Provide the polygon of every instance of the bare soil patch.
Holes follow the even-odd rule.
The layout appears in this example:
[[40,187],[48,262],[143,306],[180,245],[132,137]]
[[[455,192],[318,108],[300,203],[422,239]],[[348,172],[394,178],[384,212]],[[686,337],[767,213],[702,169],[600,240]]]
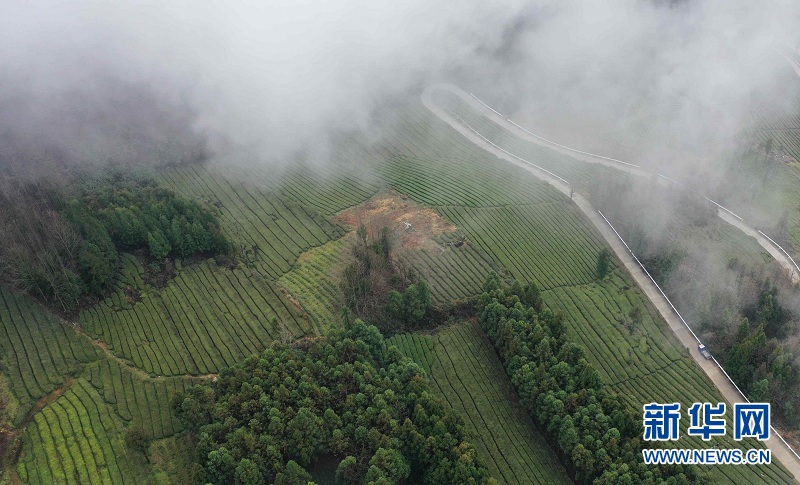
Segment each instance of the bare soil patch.
[[457,227],[444,219],[431,209],[417,204],[408,197],[392,189],[387,189],[379,192],[363,204],[344,210],[335,216],[335,221],[356,230],[359,225],[364,224],[371,239],[376,238],[383,227],[389,228],[393,237],[392,252],[396,254],[411,249],[423,249],[432,250],[442,247],[435,239],[441,234],[455,232]]

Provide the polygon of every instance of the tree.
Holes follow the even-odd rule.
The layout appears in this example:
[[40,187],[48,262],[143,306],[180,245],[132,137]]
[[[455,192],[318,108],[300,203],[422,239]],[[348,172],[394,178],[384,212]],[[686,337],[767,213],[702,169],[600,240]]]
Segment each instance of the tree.
[[754,383],[750,392],[749,400],[756,402],[769,402],[769,380],[765,378]]
[[145,430],[140,426],[133,426],[126,431],[125,436],[125,442],[128,447],[133,450],[146,455],[150,444],[151,438]]
[[571,452],[578,442],[579,438],[577,431],[570,416],[567,416],[563,422],[559,434],[558,441],[562,450],[567,453]]
[[403,295],[396,290],[389,291],[386,307],[386,316],[389,321],[401,321],[404,316],[404,310]]
[[149,250],[151,257],[157,260],[162,260],[168,256],[172,249],[170,244],[166,237],[160,229],[156,229],[152,232],[148,232],[148,236]]
[[[375,481],[382,477],[388,479],[389,483],[398,483],[406,479],[410,474],[411,469],[401,453],[395,449],[391,449],[379,448],[372,457],[369,462],[370,467],[367,473],[366,481]],[[373,471],[373,469],[380,470],[379,473]]]
[[594,458],[589,450],[584,447],[584,445],[579,443],[574,448],[572,451],[571,458],[576,470],[576,474],[579,479],[585,483],[589,482],[594,473]]
[[[766,338],[762,324],[755,333],[747,336],[736,344],[728,351],[725,361],[725,367],[728,373],[731,377],[745,393],[749,392],[755,377],[756,363],[763,359],[763,353],[766,348]],[[748,324],[746,320],[740,325],[738,335],[742,336]]]
[[173,410],[181,421],[188,429],[193,431],[198,430],[200,426],[211,421],[211,415],[214,405],[214,392],[211,387],[200,385],[196,385],[187,389],[185,393],[176,397],[172,404]]
[[348,456],[341,461],[336,470],[335,475],[336,485],[349,485],[358,481],[359,473],[359,469],[356,458],[353,456]]
[[357,237],[360,242],[363,249],[366,250],[367,244],[367,230],[365,225],[364,224],[360,224],[356,231]]
[[522,302],[525,306],[534,308],[537,312],[542,310],[542,301],[539,287],[537,285],[535,282],[532,281],[525,285],[524,290],[524,298],[522,298]]
[[322,420],[317,416],[308,408],[302,407],[298,411],[296,416],[287,424],[287,433],[290,441],[287,443],[292,451],[292,455],[297,457],[300,462],[306,465],[311,464],[311,459],[320,443],[323,436]]
[[210,481],[214,483],[230,483],[233,479],[235,468],[235,462],[233,457],[226,447],[223,446],[208,453],[208,460],[209,466],[208,468]]
[[[506,297],[511,288],[498,288],[489,281],[485,287],[492,288],[490,293],[483,293],[478,301],[479,320],[505,365],[507,374],[532,418],[548,433],[549,441],[556,443],[572,468],[578,483],[689,483],[697,481],[697,470],[691,467],[660,468],[644,465],[638,457],[642,448],[640,415],[615,393],[605,387],[601,376],[585,358],[583,347],[569,340],[562,317],[547,309],[539,311],[521,309],[522,303],[515,297]],[[447,466],[433,470],[437,480],[446,479],[451,472]]]
[[491,293],[492,291],[496,291],[502,289],[502,281],[499,276],[496,272],[493,271],[489,273],[483,287],[483,291],[487,293]]
[[[412,467],[423,484],[484,483],[489,473],[475,461],[474,447],[465,442],[466,432],[463,421],[451,413],[433,393],[419,365],[405,358],[393,346],[387,353],[383,337],[375,327],[356,320],[343,328],[333,326],[326,336],[307,340],[297,345],[274,344],[260,354],[222,371],[216,383],[206,385],[208,394],[191,388],[175,403],[183,422],[191,415],[205,415],[205,423],[190,430],[198,437],[195,458],[199,467],[196,477],[203,483],[237,483],[256,476],[252,467],[242,457],[256,464],[264,483],[306,483],[310,478],[303,467],[321,453],[347,457],[337,467],[337,483],[398,483],[410,477]],[[450,464],[435,472],[442,463]]]
[[92,243],[87,243],[79,255],[79,268],[82,279],[90,293],[97,295],[101,294],[114,274],[115,269],[114,264],[116,261],[116,254],[114,254],[111,260],[104,254],[98,246]]
[[257,465],[251,460],[244,457],[239,463],[236,468],[234,476],[235,482],[236,485],[260,485],[264,483],[263,477]]
[[306,485],[312,481],[312,478],[308,471],[306,470],[293,460],[290,460],[286,465],[285,470],[277,475],[275,479],[275,485]]
[[598,253],[597,262],[597,266],[596,271],[598,279],[603,279],[607,275],[610,268],[611,254],[609,250],[604,248]]
[[403,297],[405,313],[405,317],[411,324],[416,325],[422,323],[429,311],[432,304],[430,289],[425,281],[421,281],[415,284],[409,285],[405,292]]

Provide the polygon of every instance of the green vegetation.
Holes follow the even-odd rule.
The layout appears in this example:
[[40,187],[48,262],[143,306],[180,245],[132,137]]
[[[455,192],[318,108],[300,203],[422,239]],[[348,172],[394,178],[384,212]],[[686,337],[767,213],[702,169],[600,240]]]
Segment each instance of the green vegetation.
[[84,364],[96,359],[98,354],[87,338],[64,326],[53,316],[49,314],[28,297],[16,295],[6,287],[0,287],[0,361],[9,377],[10,385],[15,397],[20,404],[17,415],[12,418],[18,423],[31,408],[36,401],[64,385],[67,377],[79,374]]
[[799,369],[790,346],[785,341],[794,329],[791,312],[781,306],[778,300],[777,289],[765,282],[757,300],[747,307],[734,336],[726,341],[715,343],[713,348],[722,350],[723,364],[731,377],[750,399],[756,401],[768,401],[772,403],[773,415],[790,426],[796,427],[800,421],[797,410],[800,405],[800,378],[798,374]]
[[191,483],[191,468],[193,461],[193,451],[194,445],[191,434],[184,433],[178,435],[151,442],[148,456],[153,470],[153,475],[156,484],[184,484]]
[[[217,266],[212,259],[182,269],[164,289],[158,289],[142,281],[144,270],[134,258],[128,257],[115,293],[98,305],[82,313],[80,319],[83,329],[92,336],[104,340],[115,354],[154,376],[197,375],[214,373],[264,349],[273,340],[303,336],[309,332],[309,325],[299,310],[279,291],[275,284],[265,280],[257,273],[245,267],[231,269]],[[274,320],[281,323],[279,329],[269,323]]]
[[[162,180],[168,185],[188,198],[204,201],[218,212],[223,229],[231,242],[239,248],[239,257],[250,267],[266,278],[273,280],[290,271],[301,253],[344,235],[345,229],[330,221],[331,214],[367,199],[374,190],[338,180],[336,174],[331,174],[331,180],[323,182],[322,174],[315,174],[299,169],[283,178],[241,170],[239,174],[227,178],[203,168],[190,166],[161,171]],[[253,183],[273,184],[267,192]],[[313,192],[316,186],[321,192]]]
[[[543,306],[563,312],[567,338],[585,346],[586,356],[612,391],[634,409],[650,401],[715,402],[721,398],[613,258],[603,281],[597,281],[597,255],[605,245],[568,199],[520,168],[486,155],[416,103],[408,103],[377,120],[376,132],[368,141],[356,135],[337,138],[325,167],[297,161],[288,168],[174,166],[159,170],[158,181],[215,217],[237,260],[178,258],[169,282],[152,281],[152,269],[139,258],[120,252],[119,269],[102,301],[82,311],[74,326],[60,323],[30,300],[2,289],[0,311],[0,359],[15,397],[21,402],[17,416],[20,421],[38,399],[62,387],[70,375],[77,379],[66,395],[80,386],[87,389],[98,416],[110,416],[116,432],[87,431],[103,449],[115,450],[122,483],[144,481],[187,483],[189,435],[166,407],[173,393],[193,383],[184,376],[214,373],[263,352],[275,343],[321,334],[337,320],[336,302],[344,303],[339,285],[354,237],[333,220],[338,212],[363,202],[388,185],[457,225],[459,231],[438,236],[436,249],[413,248],[398,255],[397,262],[428,283],[432,304],[442,305],[480,295],[485,274],[494,269],[506,280],[537,284]],[[391,340],[411,356],[432,379],[434,391],[465,417],[465,428],[477,445],[476,459],[505,482],[530,475],[543,482],[559,482],[564,474],[522,411],[486,339],[473,324],[459,324],[430,337],[402,335]],[[23,447],[18,470],[30,482],[42,481],[31,472],[31,464],[41,462],[67,476],[76,468],[58,454],[42,454],[36,414],[22,435]],[[709,477],[733,483],[788,482],[791,478],[778,463],[767,467],[710,467]],[[397,453],[375,449],[333,458],[345,478],[354,461],[365,478],[371,467],[405,474]],[[586,181],[607,169],[586,165],[538,147],[525,156],[546,167],[566,167]],[[734,230],[715,228],[719,244],[712,249],[727,260],[734,256],[722,249],[727,243],[738,246],[735,255],[742,264],[760,258]],[[282,479],[304,475],[299,457],[285,457]],[[155,233],[138,252],[163,254],[167,245]],[[761,444],[722,439],[722,447],[757,447]],[[306,358],[303,350],[275,344],[278,351]],[[239,476],[253,476],[253,466],[243,464]],[[686,439],[681,446],[704,447],[701,441]],[[148,443],[147,461],[135,450]],[[323,340],[300,341],[321,349]],[[398,449],[407,463],[411,460],[405,450]],[[405,292],[410,280],[395,289]],[[332,459],[318,454],[320,464]]]
[[440,250],[431,251],[423,248],[415,248],[404,251],[397,258],[400,264],[410,269],[421,279],[426,281],[430,288],[434,304],[439,305],[445,305],[455,301],[461,301],[479,293],[481,276],[493,270],[499,269],[497,264],[477,246],[470,241],[465,240],[462,233],[457,232],[439,237]]
[[148,440],[165,438],[183,430],[183,426],[170,411],[169,407],[173,396],[183,391],[198,380],[182,377],[152,379],[136,374],[136,371],[108,357],[88,365],[83,376],[102,395],[104,400],[131,430],[138,430]]
[[625,405],[614,392],[606,388],[600,375],[584,357],[584,348],[568,341],[563,318],[547,309],[539,312],[522,304],[523,292],[513,293],[510,287],[503,288],[497,274],[489,274],[478,307],[481,325],[492,340],[505,365],[506,371],[529,413],[548,434],[551,442],[557,442],[561,453],[578,482],[613,483],[694,483],[702,480],[692,466],[645,466],[641,458],[643,432],[638,409]]
[[390,238],[390,231],[387,227],[382,228],[376,240],[370,243],[367,238],[367,228],[361,224],[356,232],[356,241],[352,248],[353,262],[346,267],[341,276],[341,289],[346,307],[364,320],[375,323],[383,332],[394,333],[431,325],[432,299],[430,289],[424,280],[409,284],[402,291],[398,291],[408,279],[402,277],[396,263],[393,259]]
[[78,227],[90,244],[96,241],[99,245],[106,233],[118,250],[132,251],[138,249],[148,248],[152,257],[157,261],[169,256],[185,258],[197,254],[223,254],[229,251],[228,242],[221,232],[219,224],[213,215],[195,202],[176,196],[174,192],[159,186],[154,180],[138,177],[132,174],[113,174],[92,179],[89,174],[81,174],[82,181],[78,186],[77,200],[68,201],[66,210],[67,218]]
[[232,483],[297,483],[297,478],[307,481],[311,477],[305,469],[319,456],[331,454],[342,458],[336,472],[337,483],[401,483],[407,480],[414,483],[453,484],[489,482],[488,472],[477,463],[475,449],[466,440],[462,420],[446,410],[430,391],[429,384],[416,364],[402,357],[396,348],[387,348],[377,328],[357,321],[343,330],[333,328],[326,338],[299,343],[301,348],[277,345],[221,373],[219,380],[211,387],[194,387],[174,402],[177,413],[190,429],[199,431],[195,482]]
[[602,280],[608,274],[611,262],[612,256],[611,252],[607,248],[603,248],[598,254],[597,259],[597,278]]
[[406,333],[393,336],[386,340],[387,344],[395,346],[401,351],[401,353],[415,362],[424,369],[429,377],[431,374],[431,367],[433,359],[434,341],[432,337],[415,333]]
[[464,417],[466,428],[472,437],[478,452],[493,476],[505,484],[536,483],[546,484],[569,483],[568,476],[555,453],[527,414],[503,369],[502,365],[490,342],[476,321],[467,321],[446,328],[436,334],[434,338],[431,378],[435,392],[444,399],[453,410]]
[[0,232],[4,233],[0,245],[0,267],[4,268],[4,280],[48,302],[57,302],[62,310],[69,312],[77,308],[80,298],[89,295],[102,296],[116,273],[120,251],[148,250],[151,258],[158,263],[169,256],[185,258],[197,254],[225,254],[231,249],[213,215],[196,203],[177,196],[172,191],[159,187],[153,180],[128,173],[114,172],[96,175],[77,173],[70,189],[64,189],[45,179],[37,183],[8,185],[0,194]]
[[340,276],[343,272],[352,243],[352,238],[347,235],[301,254],[292,270],[278,279],[278,284],[300,302],[304,311],[308,313],[314,333],[322,334],[334,323],[338,321],[337,315],[343,304],[339,286]]
[[138,482],[136,459],[126,448],[120,431],[122,427],[121,420],[109,412],[98,392],[83,379],[78,379],[62,396],[36,414],[33,422],[26,430],[23,458],[16,469],[22,482],[39,484],[66,483],[134,483]]
[[352,261],[345,269],[341,276],[340,288],[344,299],[344,305],[356,315],[370,322],[377,322],[382,321],[389,305],[390,292],[407,282],[402,280],[391,254],[390,229],[383,227],[373,241],[369,241],[366,226],[362,224],[357,228],[355,241],[352,247]]
[[432,301],[430,289],[425,281],[418,281],[420,282],[410,284],[402,293],[396,290],[389,292],[385,313],[387,320],[394,323],[394,328],[400,327],[405,330],[417,328],[430,324]]

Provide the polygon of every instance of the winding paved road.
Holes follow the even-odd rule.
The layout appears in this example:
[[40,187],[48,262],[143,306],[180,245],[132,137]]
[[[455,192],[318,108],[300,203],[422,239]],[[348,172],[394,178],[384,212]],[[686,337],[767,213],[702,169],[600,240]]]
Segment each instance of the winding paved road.
[[[444,89],[459,96],[464,101],[485,113],[488,118],[503,128],[521,138],[552,149],[558,152],[586,162],[600,164],[639,176],[649,178],[660,175],[660,179],[681,186],[681,184],[662,175],[652,172],[630,163],[581,151],[550,141],[531,133],[486,105],[472,95],[451,84],[438,84],[428,88],[428,90]],[[800,283],[800,269],[784,250],[761,232],[749,225],[739,216],[708,198],[704,198],[718,207],[717,213],[722,220],[732,225],[757,241],[789,274],[793,283]]]
[[[457,87],[447,84],[439,84],[428,87],[421,96],[423,104],[432,112],[472,142],[497,157],[508,161],[532,173],[572,199],[584,214],[594,225],[650,300],[695,361],[705,372],[729,403],[746,402],[743,396],[714,361],[703,359],[697,350],[697,339],[679,317],[665,296],[646,273],[606,220],[583,196],[573,191],[568,183],[553,173],[519,159],[497,146],[466,126],[433,102],[431,95],[434,90],[443,89],[450,91],[474,105],[472,97]],[[552,142],[548,143],[533,137],[495,112],[490,117],[503,127],[514,126],[513,132],[518,134],[523,133],[525,138],[576,158],[590,162],[607,164],[617,169],[621,168],[619,163],[589,155],[582,155]],[[800,461],[790,447],[772,432],[769,440],[763,442],[772,452],[773,458],[779,460],[793,475],[796,481],[800,482]],[[643,170],[639,167],[630,166],[632,170]]]

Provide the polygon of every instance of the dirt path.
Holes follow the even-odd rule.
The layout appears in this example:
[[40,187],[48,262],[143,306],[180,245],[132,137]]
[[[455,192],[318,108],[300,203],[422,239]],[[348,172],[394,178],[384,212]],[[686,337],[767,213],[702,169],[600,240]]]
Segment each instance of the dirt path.
[[[630,253],[607,223],[585,198],[577,193],[573,193],[573,200],[583,213],[593,224],[625,266],[636,282],[650,300],[695,361],[703,370],[719,390],[728,403],[746,402],[715,363],[702,357],[697,351],[697,341],[674,312],[668,302],[634,259]],[[430,95],[433,88],[442,88],[440,85],[426,89],[422,96],[422,101],[427,108],[473,143],[499,158],[506,160],[525,169],[569,197],[571,192],[570,186],[548,173],[513,157],[493,146],[457,121],[432,101]],[[796,480],[800,483],[800,464],[789,447],[772,433],[771,439],[763,443],[772,451],[773,458],[779,461],[792,473]],[[566,154],[575,157],[571,152]]]
[[[427,88],[424,95],[429,97],[431,92],[438,89],[449,91],[482,112],[492,121],[520,138],[554,150],[558,152],[582,161],[599,164],[630,173],[638,176],[650,178],[658,177],[657,179],[666,184],[677,183],[668,179],[660,177],[655,173],[633,164],[610,158],[577,150],[540,137],[526,130],[509,119],[503,116],[456,86],[449,84],[437,84]],[[751,237],[755,238],[759,245],[767,251],[789,274],[793,283],[800,283],[800,273],[792,260],[778,247],[743,220],[723,210],[718,204],[717,214],[720,218]]]

